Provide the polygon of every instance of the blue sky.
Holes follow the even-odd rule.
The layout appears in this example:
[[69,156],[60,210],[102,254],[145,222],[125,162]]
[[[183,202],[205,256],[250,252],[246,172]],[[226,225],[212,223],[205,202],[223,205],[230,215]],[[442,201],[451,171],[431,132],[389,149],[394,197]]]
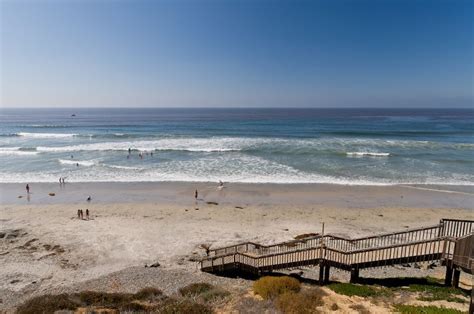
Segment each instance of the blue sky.
[[301,1],[241,0],[111,1],[74,0],[70,1],[17,1],[5,0],[0,2],[1,16],[0,39],[1,45],[0,66],[1,106],[43,107],[52,106],[77,107],[302,107],[464,107],[473,105],[473,27],[474,13],[472,1],[368,0]]

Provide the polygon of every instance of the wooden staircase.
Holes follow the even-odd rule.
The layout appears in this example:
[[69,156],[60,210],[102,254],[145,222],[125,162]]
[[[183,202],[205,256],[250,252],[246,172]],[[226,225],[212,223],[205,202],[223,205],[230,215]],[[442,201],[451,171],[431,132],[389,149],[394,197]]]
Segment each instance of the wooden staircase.
[[313,266],[318,265],[320,269],[320,283],[328,282],[330,266],[351,272],[351,281],[357,281],[360,269],[421,262],[440,261],[447,266],[447,279],[452,280],[452,275],[454,270],[454,281],[459,280],[459,270],[473,273],[474,261],[474,220],[442,219],[437,225],[428,227],[419,228],[352,239],[330,235],[318,235],[298,240],[289,241],[271,245],[263,245],[252,242],[246,242],[221,248],[210,250],[208,255],[199,262],[202,271],[213,273],[220,273],[229,271],[256,274],[304,266]]

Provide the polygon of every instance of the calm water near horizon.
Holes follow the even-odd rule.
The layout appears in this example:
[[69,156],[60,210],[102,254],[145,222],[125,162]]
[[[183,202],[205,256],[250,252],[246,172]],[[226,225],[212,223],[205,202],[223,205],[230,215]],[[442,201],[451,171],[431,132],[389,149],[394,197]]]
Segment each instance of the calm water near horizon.
[[0,109],[0,182],[57,182],[60,176],[71,182],[202,181],[294,183],[379,184],[441,184],[474,185],[474,110],[467,109],[182,109]]

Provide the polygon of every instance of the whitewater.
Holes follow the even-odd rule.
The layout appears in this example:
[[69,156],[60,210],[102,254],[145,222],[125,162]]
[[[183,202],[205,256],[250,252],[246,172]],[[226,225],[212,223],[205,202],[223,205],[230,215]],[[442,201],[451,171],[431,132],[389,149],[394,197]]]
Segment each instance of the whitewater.
[[435,110],[381,109],[156,109],[101,109],[75,110],[76,116],[72,118],[69,111],[64,109],[43,109],[39,110],[3,109],[0,113],[0,182],[57,182],[59,177],[67,177],[70,182],[126,182],[159,181],[210,182],[275,183],[320,183],[362,185],[433,184],[474,185],[474,116],[472,110],[464,109]]

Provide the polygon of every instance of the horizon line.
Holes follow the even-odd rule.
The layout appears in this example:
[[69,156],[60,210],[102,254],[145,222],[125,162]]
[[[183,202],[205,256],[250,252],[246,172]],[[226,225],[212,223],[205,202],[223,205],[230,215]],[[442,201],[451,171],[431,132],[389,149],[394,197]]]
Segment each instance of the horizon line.
[[104,106],[90,107],[59,107],[55,106],[29,107],[25,106],[11,107],[4,107],[0,106],[0,110],[5,109],[79,109],[77,110],[84,109],[224,109],[222,110],[229,109],[474,109],[474,104],[473,106],[447,107],[439,107],[417,106],[413,107],[407,106],[384,106],[380,107],[364,106],[343,106],[329,107],[331,106],[323,107],[282,107],[269,107],[261,106],[257,107],[249,106],[248,107],[244,106],[219,107],[205,106],[200,107],[200,106],[195,107],[191,106],[170,106],[168,107],[164,106],[150,107],[152,106],[134,107],[119,106],[115,107]]

